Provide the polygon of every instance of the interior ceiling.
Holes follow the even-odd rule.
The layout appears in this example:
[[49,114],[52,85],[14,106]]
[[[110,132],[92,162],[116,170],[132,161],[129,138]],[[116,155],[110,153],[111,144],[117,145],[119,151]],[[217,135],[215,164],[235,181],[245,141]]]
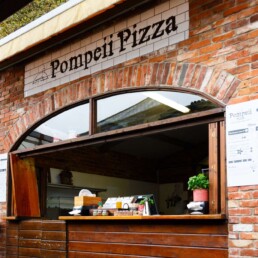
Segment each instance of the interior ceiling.
[[207,157],[208,149],[208,128],[207,124],[203,124],[192,127],[186,127],[174,130],[148,135],[134,137],[116,141],[107,142],[66,150],[61,150],[45,154],[39,154],[38,158],[44,160],[44,164],[57,168],[65,165],[71,170],[79,171],[83,172],[87,162],[85,157],[89,156],[91,152],[96,151],[98,160],[102,160],[103,155],[109,155],[116,153],[127,155],[138,160],[140,159],[159,168],[164,168],[174,166],[192,164],[193,162],[197,163]]
[[13,14],[26,5],[31,2],[33,1],[31,0],[0,0],[0,22],[1,22],[6,19]]

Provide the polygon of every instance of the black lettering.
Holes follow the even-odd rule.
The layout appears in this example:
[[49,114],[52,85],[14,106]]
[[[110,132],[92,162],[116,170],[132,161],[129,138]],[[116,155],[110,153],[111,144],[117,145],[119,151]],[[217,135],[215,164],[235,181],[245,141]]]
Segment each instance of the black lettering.
[[84,54],[85,60],[85,62],[84,69],[88,69],[88,64],[92,61],[92,57],[93,57],[92,51],[88,51]]
[[52,73],[51,78],[55,78],[56,77],[56,73],[55,72],[58,68],[60,64],[59,60],[55,60],[50,63],[50,64],[52,68]]
[[178,27],[176,24],[176,20],[175,16],[173,16],[169,17],[166,21],[166,25],[167,25],[165,30],[167,34],[168,34],[173,31],[176,31]]
[[68,67],[68,62],[67,61],[63,61],[61,64],[60,69],[61,73],[65,73],[67,71]]
[[134,30],[132,34],[133,36],[133,42],[132,47],[138,46],[137,45],[137,30],[134,29],[138,26],[135,24],[133,26]]
[[107,57],[107,47],[106,38],[105,36],[104,41],[105,42],[102,47],[103,49],[103,56],[102,57],[103,59]]
[[[77,56],[72,57],[69,59],[70,63],[70,67],[69,71],[74,70],[72,69],[77,69],[82,66],[83,66],[82,59],[82,55],[80,54]],[[78,64],[79,62],[79,66]]]
[[149,34],[146,38],[146,36],[148,33],[151,27],[152,26],[148,26],[146,27],[141,29],[140,28],[139,33],[143,32],[142,33],[141,37],[139,41],[139,45],[149,41],[150,40],[150,36]]
[[165,21],[163,20],[162,20],[158,22],[153,24],[152,26],[153,30],[156,26],[156,28],[153,34],[152,39],[155,39],[164,35],[164,29],[160,30],[162,26]]
[[101,49],[102,48],[98,47],[94,50],[94,60],[97,61],[98,61],[101,56]]
[[114,55],[113,50],[113,39],[112,41],[113,34],[111,34],[110,37],[110,42],[108,43],[109,47],[109,56],[110,56]]
[[127,42],[131,35],[131,31],[129,29],[125,29],[125,30],[118,33],[117,35],[120,39],[120,48],[119,52],[121,52],[125,50],[126,48],[124,46],[125,42]]

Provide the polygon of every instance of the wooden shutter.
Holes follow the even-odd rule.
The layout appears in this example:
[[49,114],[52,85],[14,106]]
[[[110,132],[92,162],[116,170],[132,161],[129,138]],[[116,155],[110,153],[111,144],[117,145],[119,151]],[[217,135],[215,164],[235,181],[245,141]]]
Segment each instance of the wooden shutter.
[[223,121],[221,121],[219,125],[220,129],[220,144],[219,142],[220,148],[220,171],[220,206],[221,210],[219,211],[223,214],[226,214],[226,142],[226,138],[225,133],[226,131],[225,126],[225,122]]
[[10,160],[12,180],[13,200],[13,215],[19,217],[40,217],[39,199],[38,190],[36,171],[34,164],[34,160],[32,158],[20,159],[15,154],[10,154]]
[[215,122],[209,124],[209,180],[210,184],[209,191],[209,212],[210,214],[214,214],[218,213],[218,195],[219,197],[218,190],[219,192],[218,185],[218,124],[219,123]]

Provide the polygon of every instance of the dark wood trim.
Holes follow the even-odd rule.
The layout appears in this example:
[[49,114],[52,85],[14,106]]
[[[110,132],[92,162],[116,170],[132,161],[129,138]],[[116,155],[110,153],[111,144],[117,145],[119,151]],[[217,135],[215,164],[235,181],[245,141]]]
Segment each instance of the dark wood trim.
[[96,102],[92,97],[89,102],[89,135],[93,135],[96,131],[96,120],[97,114],[96,116],[97,108]]
[[30,156],[36,156],[42,154],[50,153],[55,151],[72,149],[76,147],[80,147],[92,145],[98,143],[108,142],[136,137],[138,136],[149,135],[156,133],[177,129],[188,126],[192,126],[200,124],[207,123],[224,120],[224,108],[219,108],[197,113],[191,114],[180,117],[167,119],[166,120],[151,122],[153,123],[144,124],[111,131],[90,135],[80,137],[59,142],[37,146],[30,149],[13,151],[12,153],[17,155],[22,158]]
[[220,149],[219,157],[220,164],[219,162],[220,170],[220,208],[221,208],[220,212],[226,214],[226,190],[226,134],[225,121],[222,121],[219,123],[220,127],[219,126],[220,133],[219,131],[220,137],[220,145],[219,143]]
[[142,216],[61,216],[60,215],[59,220],[225,220],[227,215],[223,214],[206,214],[204,215],[162,215]]
[[[28,134],[31,132],[41,124],[50,119],[61,113],[77,106],[89,103],[89,110],[95,112],[90,115],[89,134],[92,135],[96,132],[96,125],[91,123],[96,120],[96,115],[97,107],[96,102],[97,100],[121,94],[137,92],[146,91],[170,91],[186,93],[192,93],[201,96],[218,105],[219,107],[215,109],[210,110],[197,113],[184,116],[184,117],[194,115],[197,117],[202,117],[207,112],[211,112],[211,114],[222,112],[226,109],[224,103],[221,103],[213,99],[208,95],[202,92],[192,89],[178,89],[177,87],[159,86],[154,86],[152,87],[139,88],[127,89],[118,89],[118,90],[102,94],[96,95],[93,97],[88,98],[84,100],[77,101],[71,104],[57,110],[45,117],[38,121],[33,125],[22,135],[18,139],[12,147],[10,152],[15,151]],[[139,125],[135,126],[138,127]],[[180,117],[177,118],[180,119]],[[154,123],[154,122],[149,125]]]
[[209,184],[210,182],[209,191],[209,213],[214,214],[218,213],[218,190],[219,192],[218,185],[218,123],[217,122],[209,124]]

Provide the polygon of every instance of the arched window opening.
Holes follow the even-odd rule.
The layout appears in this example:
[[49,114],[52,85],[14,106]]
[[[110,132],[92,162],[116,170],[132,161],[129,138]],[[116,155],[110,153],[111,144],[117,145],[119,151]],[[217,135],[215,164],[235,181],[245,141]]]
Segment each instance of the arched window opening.
[[[187,190],[187,182],[189,177],[201,171],[206,171],[211,183],[209,212],[213,214],[225,212],[224,202],[220,193],[224,188],[225,171],[223,167],[224,143],[223,132],[224,124],[223,109],[206,98],[189,93],[154,90],[131,92],[93,99],[87,103],[71,107],[43,122],[26,135],[19,147],[12,158],[12,179],[14,188],[16,192],[14,197],[10,197],[14,202],[19,200],[19,187],[20,172],[17,168],[21,167],[28,172],[28,181],[33,173],[33,182],[37,184],[35,195],[39,195],[40,205],[34,205],[36,214],[49,219],[56,219],[72,210],[74,205],[74,196],[78,196],[80,189],[88,189],[102,199],[104,204],[109,197],[122,196],[129,196],[154,195],[159,215],[180,215],[187,214],[186,204],[192,200],[192,193]],[[20,216],[32,215],[20,205],[18,210],[13,210],[12,214]],[[28,193],[28,203],[36,202],[37,198],[31,199]],[[29,192],[30,186],[23,185]],[[47,148],[39,146],[48,144]]]

